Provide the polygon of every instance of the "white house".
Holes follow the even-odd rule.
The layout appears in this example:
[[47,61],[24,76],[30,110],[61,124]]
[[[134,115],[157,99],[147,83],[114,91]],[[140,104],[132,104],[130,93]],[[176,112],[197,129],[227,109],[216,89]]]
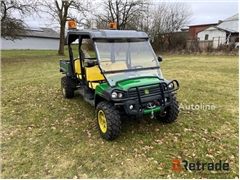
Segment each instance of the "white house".
[[216,26],[209,27],[198,32],[197,35],[198,39],[201,41],[207,41],[212,42],[213,49],[218,47],[222,44],[229,45],[234,44],[234,45],[239,42],[239,14],[237,14],[223,21]]
[[57,50],[59,47],[59,43],[60,35],[56,32],[50,28],[30,28],[32,29],[28,29],[26,34],[22,35],[21,36],[22,39],[20,41],[19,39],[12,41],[1,38],[1,48],[2,50],[19,49],[24,49],[43,50]]

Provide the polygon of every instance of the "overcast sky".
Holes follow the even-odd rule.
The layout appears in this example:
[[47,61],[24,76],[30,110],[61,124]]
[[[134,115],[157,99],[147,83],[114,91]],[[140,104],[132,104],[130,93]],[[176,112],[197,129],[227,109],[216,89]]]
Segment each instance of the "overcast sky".
[[[220,20],[224,20],[238,13],[238,7],[239,9],[238,1],[236,0],[210,0],[212,1],[204,0],[193,0],[189,1],[183,0],[178,0],[177,2],[182,2],[189,3],[191,7],[193,13],[192,22],[188,25],[196,25],[200,24],[217,23],[219,19]],[[42,20],[33,20],[32,17],[28,17],[30,18],[26,18],[26,19],[29,23],[34,25],[44,27],[46,23]],[[155,2],[163,2],[161,1],[168,2],[175,2],[177,1],[175,0],[155,0]],[[99,0],[94,0],[97,1]]]
[[193,20],[191,23],[191,25],[198,24],[217,23],[219,19],[220,20],[224,20],[238,13],[239,12],[238,9],[239,8],[238,1],[228,1],[226,0],[225,2],[217,1],[207,1],[203,2],[203,0],[202,1],[192,2],[187,2],[191,4],[191,5],[193,13]]

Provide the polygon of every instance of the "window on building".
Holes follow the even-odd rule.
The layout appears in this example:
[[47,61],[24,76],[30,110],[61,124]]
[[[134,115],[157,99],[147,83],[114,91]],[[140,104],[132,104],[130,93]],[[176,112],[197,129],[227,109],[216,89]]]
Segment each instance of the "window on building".
[[205,34],[205,40],[208,40],[209,36],[208,34]]

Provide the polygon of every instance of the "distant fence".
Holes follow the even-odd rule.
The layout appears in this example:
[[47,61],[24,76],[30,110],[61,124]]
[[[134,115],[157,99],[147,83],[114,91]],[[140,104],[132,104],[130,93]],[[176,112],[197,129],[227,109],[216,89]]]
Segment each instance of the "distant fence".
[[201,40],[203,41],[197,40],[188,40],[187,43],[187,48],[190,49],[190,50],[195,52],[196,51],[211,51],[209,50],[213,49],[214,45],[214,43],[219,43],[212,40]]
[[222,37],[213,37],[213,39],[211,40],[201,40],[201,41],[197,39],[193,40],[188,40],[187,43],[187,48],[193,51],[209,51],[213,49],[216,49],[224,45],[233,48],[235,48],[236,45],[239,41],[239,36],[235,36],[235,37],[230,38],[228,44],[226,38]]

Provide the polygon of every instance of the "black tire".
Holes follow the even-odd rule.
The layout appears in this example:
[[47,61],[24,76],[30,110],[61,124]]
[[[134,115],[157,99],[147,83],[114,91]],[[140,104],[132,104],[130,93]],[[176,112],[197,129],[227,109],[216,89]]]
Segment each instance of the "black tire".
[[165,109],[164,114],[158,115],[156,115],[156,118],[162,122],[166,123],[170,123],[174,122],[177,118],[179,113],[179,109],[178,102],[176,98],[177,97],[172,97],[172,104],[168,107]]
[[95,113],[96,113],[97,123],[98,129],[102,137],[107,140],[113,140],[119,137],[121,133],[121,121],[120,117],[119,112],[114,106],[113,104],[107,101],[102,101],[97,105]]
[[67,77],[65,76],[66,77],[62,77],[61,82],[61,90],[64,98],[73,98],[74,96],[74,89],[70,87],[67,86]]

